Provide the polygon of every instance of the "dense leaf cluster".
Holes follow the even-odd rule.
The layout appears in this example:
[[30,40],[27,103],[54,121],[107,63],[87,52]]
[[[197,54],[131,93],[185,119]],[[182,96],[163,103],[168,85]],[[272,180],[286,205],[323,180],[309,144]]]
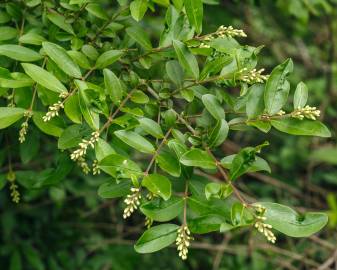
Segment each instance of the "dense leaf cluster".
[[[261,140],[260,145],[242,148],[237,154],[223,157],[217,152],[227,137],[238,132],[251,132],[252,128],[267,134],[271,128],[293,135],[329,137],[331,132],[317,118],[321,112],[307,104],[308,90],[303,82],[298,83],[293,97],[289,98],[290,86],[288,77],[293,70],[293,62],[289,58],[268,73],[257,67],[261,47],[243,45],[246,35],[242,30],[231,27],[220,26],[211,33],[202,33],[203,5],[201,0],[150,1],[143,0],[108,2],[79,0],[51,1],[30,0],[0,3],[0,90],[1,98],[0,119],[1,137],[8,149],[4,153],[8,156],[7,175],[1,181],[2,188],[8,182],[13,200],[19,202],[18,186],[34,189],[56,186],[72,171],[74,163],[86,173],[109,175],[110,179],[99,187],[98,195],[106,199],[123,197],[125,204],[123,218],[129,218],[137,209],[145,216],[147,228],[135,245],[135,250],[140,253],[155,252],[176,242],[180,257],[185,260],[193,235],[214,232],[225,232],[244,227],[255,228],[274,244],[276,240],[273,230],[294,237],[307,237],[320,230],[327,222],[327,216],[322,213],[311,212],[300,215],[288,206],[267,202],[255,202],[236,187],[236,182],[248,172],[271,171],[267,161],[258,156],[269,143]],[[58,164],[55,169],[45,168],[42,173],[17,171],[13,164],[18,155],[8,146],[16,141],[21,143],[20,159],[24,162],[32,161],[35,155],[36,141],[45,138],[47,151],[45,158],[52,158]],[[165,11],[165,26],[150,34],[144,18],[151,11]],[[289,108],[289,100],[293,101],[292,109],[286,112],[284,107]]]

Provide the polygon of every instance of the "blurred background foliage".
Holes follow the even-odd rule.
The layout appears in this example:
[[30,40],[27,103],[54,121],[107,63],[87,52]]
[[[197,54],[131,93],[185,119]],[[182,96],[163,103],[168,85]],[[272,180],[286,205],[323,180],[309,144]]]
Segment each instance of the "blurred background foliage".
[[[60,152],[56,160],[59,164],[52,164],[54,159],[41,161],[38,152],[53,153],[54,146],[38,139],[39,134],[33,132],[28,135],[33,138],[26,143],[35,142],[34,151],[22,144],[19,151],[23,168],[16,173],[22,200],[18,205],[11,202],[6,177],[7,170],[5,149],[0,149],[1,172],[0,179],[0,269],[37,269],[80,269],[84,270],[107,269],[119,270],[144,269],[233,269],[237,270],[246,269],[334,269],[337,265],[337,155],[336,137],[337,115],[337,0],[281,0],[229,1],[205,0],[205,9],[204,32],[213,32],[220,25],[232,25],[245,31],[248,36],[247,43],[255,46],[264,45],[259,66],[269,71],[290,56],[294,61],[295,70],[290,80],[296,82],[303,80],[307,83],[310,93],[309,106],[319,105],[322,112],[322,121],[328,125],[333,135],[328,139],[288,136],[274,130],[267,135],[253,131],[248,133],[235,132],[222,147],[223,154],[232,154],[245,145],[256,145],[268,137],[271,145],[263,151],[263,157],[271,163],[272,174],[251,173],[238,183],[239,188],[250,196],[282,202],[295,207],[305,206],[297,210],[326,210],[330,217],[329,225],[318,234],[307,239],[289,239],[279,235],[276,245],[267,244],[264,239],[248,230],[242,230],[224,234],[213,234],[205,238],[195,237],[188,261],[180,261],[174,248],[163,250],[155,254],[142,255],[135,253],[132,246],[143,230],[144,220],[136,215],[127,221],[121,220],[123,205],[122,201],[102,201],[97,195],[97,187],[106,180],[107,176],[84,176],[76,167],[59,185],[45,189],[30,189],[31,185],[45,176],[46,172],[40,172],[38,165],[43,162],[51,167],[61,167],[70,171],[69,160]],[[164,8],[148,13],[145,23],[149,33],[158,34],[164,25]]]

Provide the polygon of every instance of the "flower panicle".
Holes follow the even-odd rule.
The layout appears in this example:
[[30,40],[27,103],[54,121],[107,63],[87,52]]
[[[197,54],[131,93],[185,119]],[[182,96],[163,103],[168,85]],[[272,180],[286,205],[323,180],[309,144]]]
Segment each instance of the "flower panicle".
[[100,134],[99,130],[94,132],[92,132],[91,137],[90,136],[89,140],[85,139],[81,139],[83,140],[79,143],[79,148],[72,152],[70,157],[71,157],[72,160],[76,161],[85,156],[87,151],[89,147],[93,148],[95,147],[95,143],[98,141]]
[[99,167],[98,164],[98,160],[94,160],[92,165],[92,169],[93,175],[97,175],[101,173],[99,172],[101,172]]
[[132,187],[130,191],[131,191],[131,193],[127,195],[127,196],[124,201],[124,202],[126,205],[126,206],[123,213],[123,218],[126,219],[131,216],[134,211],[137,210],[140,204],[141,194],[141,189],[136,187]]
[[291,114],[292,117],[295,118],[302,120],[305,118],[312,120],[316,120],[320,115],[320,110],[319,110],[315,107],[311,107],[308,105],[304,106],[306,107],[300,108],[300,107],[294,110]]
[[182,260],[186,260],[187,259],[188,249],[189,245],[190,247],[190,241],[193,240],[189,229],[186,223],[178,229],[178,232],[176,240],[177,251],[179,252],[179,258],[180,256]]
[[265,216],[266,208],[260,205],[256,205],[255,207],[256,213],[256,219],[254,225],[254,226],[259,232],[265,236],[267,240],[274,244],[276,241],[276,237],[272,231],[271,232],[272,226],[272,225],[265,223],[267,219]]
[[[63,100],[59,100],[59,101],[55,103],[50,106],[49,105],[48,111],[44,117],[43,115],[43,121],[46,122],[50,121],[53,118],[59,115],[59,111],[64,108],[64,102]],[[69,95],[69,93],[67,92],[61,92],[59,96],[60,99],[64,99],[68,97]]]
[[263,75],[262,73],[266,70],[263,68],[258,70],[256,69],[249,70],[246,68],[244,68],[239,71],[240,75],[241,74],[239,78],[244,82],[249,83],[247,84],[261,83],[265,82],[268,78],[269,76],[267,75]]
[[28,110],[24,112],[24,117],[26,117],[25,121],[21,124],[21,128],[19,132],[19,142],[22,143],[25,141],[27,132],[28,132],[28,128],[29,124],[28,125],[29,120],[32,116],[33,114],[31,110]]

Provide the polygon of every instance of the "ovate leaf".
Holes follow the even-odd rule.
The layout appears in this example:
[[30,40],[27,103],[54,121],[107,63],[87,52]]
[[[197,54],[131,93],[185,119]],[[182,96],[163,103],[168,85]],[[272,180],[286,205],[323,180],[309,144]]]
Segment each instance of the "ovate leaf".
[[61,93],[63,92],[67,92],[66,88],[55,76],[44,69],[34,64],[23,63],[21,64],[24,69],[26,74],[31,77],[34,81],[46,88],[55,92]]
[[148,7],[147,4],[147,0],[134,0],[130,5],[131,16],[137,21],[140,21],[144,16],[146,12]]
[[139,238],[134,247],[136,252],[141,253],[150,253],[155,252],[164,248],[172,244],[176,239],[179,226],[174,224],[163,224],[156,226],[152,227],[144,232],[143,235]]
[[180,162],[186,166],[200,167],[204,169],[215,169],[216,167],[215,161],[213,159],[207,152],[199,149],[193,149],[183,154],[180,158]]
[[195,57],[188,49],[185,44],[180,41],[174,39],[173,44],[174,48],[179,61],[183,68],[187,71],[192,74],[195,79],[198,79],[199,75],[199,68],[198,63]]
[[264,91],[265,87],[264,84],[253,84],[249,89],[248,98],[246,104],[246,112],[248,119],[256,118],[257,117],[263,113],[264,109],[264,98],[263,100],[264,95]]
[[208,143],[209,147],[216,147],[220,145],[224,142],[227,137],[229,129],[228,123],[223,119],[224,120],[219,120],[208,136]]
[[263,205],[266,209],[265,215],[266,219],[265,223],[270,224],[276,230],[280,231],[280,232],[292,237],[308,237],[322,229],[326,225],[328,221],[328,216],[324,213],[310,212],[303,214],[299,214],[295,211],[289,207],[280,204],[268,202],[259,202],[255,204]]
[[142,181],[142,186],[146,187],[152,193],[161,197],[165,200],[168,200],[171,196],[171,184],[170,180],[166,177],[162,175],[155,173],[154,174],[150,174],[144,177]]
[[171,197],[168,201],[164,201],[160,199],[154,200],[141,205],[140,209],[142,213],[148,217],[149,217],[155,221],[164,222],[171,220],[179,215],[182,211],[184,206],[184,202],[183,198],[179,197]]
[[126,33],[135,41],[146,50],[150,50],[152,49],[152,45],[147,33],[143,29],[139,27],[134,26],[126,29]]
[[203,5],[202,0],[184,0],[185,8],[188,20],[190,24],[190,25],[194,27],[197,34],[200,34],[202,31],[203,11]]
[[156,138],[160,139],[164,137],[164,135],[161,128],[159,124],[153,120],[152,119],[143,117],[144,118],[139,118],[138,120],[140,124],[140,127],[147,133],[151,135]]
[[81,78],[82,76],[80,68],[78,66],[67,53],[65,49],[58,45],[50,42],[43,42],[42,44],[43,48],[46,53],[56,64],[61,70],[70,76],[76,78]]
[[83,116],[85,120],[92,129],[97,130],[99,129],[99,114],[95,111],[93,109],[91,103],[90,96],[88,95],[88,91],[85,89],[79,89],[79,94],[78,94],[80,109]]
[[272,126],[278,130],[289,134],[296,135],[314,136],[323,137],[328,137],[332,136],[328,128],[322,123],[318,121],[309,120],[305,119],[301,120],[294,118],[282,118],[284,119],[279,119],[271,120],[271,122]]
[[26,110],[22,108],[8,107],[0,107],[0,129],[3,129],[11,125],[23,117],[25,111]]
[[295,91],[294,98],[294,109],[296,109],[303,108],[306,104],[308,97],[308,89],[305,83],[301,82],[299,83],[298,83]]
[[123,95],[123,89],[121,83],[119,79],[112,71],[108,69],[104,69],[103,71],[104,77],[104,81],[105,87],[113,102],[117,104],[118,103],[119,103]]
[[216,96],[215,96],[211,94],[206,94],[202,96],[202,101],[208,111],[214,118],[218,120],[221,120],[225,119],[225,114],[224,110]]
[[274,68],[268,79],[265,87],[264,98],[265,106],[268,114],[273,115],[280,111],[287,100],[290,88],[290,84],[287,80],[288,75],[293,71],[293,63],[291,59],[288,59],[283,63]]
[[71,25],[71,24],[66,21],[65,17],[55,12],[52,12],[47,14],[47,18],[54,24],[63,30],[73,35],[75,35],[74,31]]
[[132,147],[141,152],[148,153],[153,153],[155,150],[152,144],[146,139],[137,133],[136,132],[123,130],[118,130],[120,131],[115,131],[114,134],[121,140],[125,143]]
[[100,55],[97,60],[95,65],[97,69],[102,69],[112,64],[118,60],[123,54],[123,51],[119,50],[109,50]]
[[15,45],[7,44],[5,45],[0,45],[0,55],[3,55],[10,58],[18,61],[29,62],[37,61],[43,58],[40,54],[33,50],[19,45]]
[[111,181],[101,184],[98,189],[98,194],[101,198],[106,199],[110,199],[114,198],[123,197],[130,193],[131,183],[131,181],[122,181],[119,183],[114,182],[116,181]]

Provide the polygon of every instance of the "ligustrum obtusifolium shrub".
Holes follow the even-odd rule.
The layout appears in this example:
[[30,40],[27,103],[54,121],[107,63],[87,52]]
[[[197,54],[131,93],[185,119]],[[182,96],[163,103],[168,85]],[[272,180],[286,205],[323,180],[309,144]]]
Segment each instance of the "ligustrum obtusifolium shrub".
[[[261,48],[243,45],[246,35],[243,31],[230,26],[221,26],[211,34],[202,32],[203,4],[201,0],[129,0],[108,1],[67,0],[26,0],[0,2],[0,92],[1,96],[0,123],[2,143],[7,146],[8,166],[7,178],[13,202],[19,203],[22,182],[17,180],[15,167],[11,165],[17,154],[9,149],[19,141],[23,146],[25,163],[30,160],[31,150],[36,140],[44,141],[45,159],[57,159],[58,169],[46,168],[42,177],[22,184],[26,188],[42,188],[58,184],[72,169],[72,163],[78,166],[86,173],[111,175],[111,180],[99,186],[98,195],[104,198],[123,198],[125,205],[123,218],[129,218],[134,212],[144,215],[147,228],[135,245],[135,250],[140,253],[154,252],[175,243],[180,257],[185,260],[193,235],[214,232],[224,232],[243,227],[252,227],[265,236],[267,241],[276,242],[275,231],[294,237],[306,237],[320,230],[327,222],[327,216],[322,213],[299,214],[287,206],[269,202],[257,202],[243,194],[235,185],[244,174],[255,171],[270,171],[269,164],[258,155],[269,143],[262,141],[260,145],[242,148],[237,154],[223,157],[219,150],[227,137],[239,132],[251,132],[252,128],[267,134],[271,128],[292,135],[330,137],[330,131],[317,119],[321,111],[307,104],[308,90],[303,82],[298,83],[290,106],[288,99],[290,88],[288,77],[293,69],[292,59],[288,59],[268,73],[257,65]],[[157,29],[149,28],[144,14],[155,11],[164,14],[159,21]]]

